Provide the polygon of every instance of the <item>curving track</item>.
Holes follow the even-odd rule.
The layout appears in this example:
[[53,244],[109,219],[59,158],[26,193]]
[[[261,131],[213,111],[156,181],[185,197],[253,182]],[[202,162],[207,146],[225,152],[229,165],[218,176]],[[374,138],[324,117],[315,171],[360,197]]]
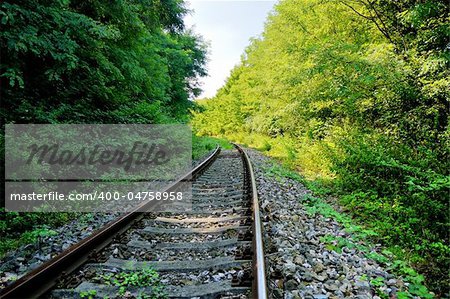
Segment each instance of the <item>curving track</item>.
[[[143,205],[131,213],[122,216],[98,231],[90,237],[75,245],[6,288],[0,293],[1,298],[31,298],[35,297],[58,298],[75,298],[95,289],[94,297],[107,298],[121,297],[119,287],[107,285],[104,278],[115,273],[140,270],[150,266],[158,272],[170,298],[267,298],[261,228],[256,190],[252,167],[247,155],[239,146],[234,150],[222,151],[218,148],[203,162],[176,183],[166,189],[168,191],[178,190],[186,179],[192,175],[192,211],[172,213],[139,213],[147,208]],[[152,297],[153,290],[148,287],[133,287],[126,295],[130,297],[145,295]]]

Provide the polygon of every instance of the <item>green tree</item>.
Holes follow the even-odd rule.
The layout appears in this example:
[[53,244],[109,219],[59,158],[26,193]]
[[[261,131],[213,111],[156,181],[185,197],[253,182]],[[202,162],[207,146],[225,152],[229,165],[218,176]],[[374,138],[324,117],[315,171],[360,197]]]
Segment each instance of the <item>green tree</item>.
[[205,75],[205,46],[199,37],[184,29],[182,18],[186,12],[182,2],[177,0],[157,1],[19,1],[3,1],[1,8],[2,31],[0,37],[0,43],[2,55],[1,70],[2,97],[3,103],[1,113],[5,122],[39,122],[43,123],[72,122],[151,122],[159,122],[176,115],[178,110],[185,111],[189,104],[189,97],[198,94],[197,77]]
[[354,214],[380,233],[382,241],[388,245],[397,245],[416,254],[410,257],[427,276],[429,284],[439,293],[445,293],[450,250],[448,241],[449,205],[450,134],[448,127],[450,81],[448,5],[440,1],[330,0],[287,0],[279,3],[269,17],[261,38],[253,40],[242,57],[241,64],[234,69],[226,83],[213,98],[203,101],[197,111],[193,112],[193,125],[200,134],[221,136],[258,147],[274,156],[282,158],[311,179],[318,179],[332,184],[341,195],[342,203],[350,207]]

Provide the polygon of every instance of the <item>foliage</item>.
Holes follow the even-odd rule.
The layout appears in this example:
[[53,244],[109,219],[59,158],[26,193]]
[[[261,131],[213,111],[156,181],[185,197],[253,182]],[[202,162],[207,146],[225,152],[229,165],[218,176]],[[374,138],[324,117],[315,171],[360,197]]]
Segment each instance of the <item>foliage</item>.
[[193,113],[193,125],[200,135],[219,136],[252,146],[282,160],[292,168],[300,171],[317,186],[329,187],[342,198],[342,203],[356,216],[379,234],[379,240],[390,246],[396,245],[427,277],[427,282],[433,290],[442,294],[448,291],[448,269],[450,265],[448,196],[450,187],[450,133],[448,126],[450,79],[450,54],[447,43],[450,30],[448,22],[448,7],[440,1],[326,0],[287,0],[279,3],[269,17],[261,38],[253,39],[242,57],[241,64],[235,67],[224,86],[214,98],[202,101],[200,109]]
[[86,291],[80,292],[80,297],[83,298],[91,299],[95,298],[96,294],[97,296],[97,291],[95,290],[90,290]]
[[[146,289],[146,294],[141,294],[137,297],[142,299],[147,298],[158,299],[167,298],[167,294],[164,290],[164,286],[161,282],[158,274],[155,270],[150,267],[142,268],[144,269],[125,272],[101,274],[100,276],[96,278],[98,280],[103,284],[116,286],[119,287],[118,296],[123,297],[127,291],[131,290],[135,287],[145,287]],[[151,294],[147,293],[151,289]]]
[[2,98],[3,104],[0,113],[5,122],[59,123],[63,122],[126,123],[155,123],[167,121],[169,117],[180,116],[189,106],[188,97],[199,93],[197,79],[204,74],[205,48],[201,40],[191,32],[183,28],[182,16],[187,12],[180,0],[172,0],[161,2],[152,0],[140,1],[129,0],[111,3],[102,1],[77,2],[73,1],[7,1],[2,3],[0,14],[2,25],[0,43],[2,55],[1,70]]

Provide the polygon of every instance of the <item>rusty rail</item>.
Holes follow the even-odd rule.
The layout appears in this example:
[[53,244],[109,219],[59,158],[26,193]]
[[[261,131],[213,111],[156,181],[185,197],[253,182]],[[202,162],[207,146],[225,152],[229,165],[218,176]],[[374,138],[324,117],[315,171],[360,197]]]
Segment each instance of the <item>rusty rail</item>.
[[235,146],[242,155],[244,162],[250,185],[252,201],[252,213],[253,222],[252,226],[253,230],[253,241],[252,239],[253,247],[253,281],[252,288],[254,298],[263,299],[268,299],[267,292],[266,277],[263,245],[262,232],[262,226],[260,218],[258,197],[257,193],[256,182],[252,165],[250,160],[247,154],[239,145],[235,144]]

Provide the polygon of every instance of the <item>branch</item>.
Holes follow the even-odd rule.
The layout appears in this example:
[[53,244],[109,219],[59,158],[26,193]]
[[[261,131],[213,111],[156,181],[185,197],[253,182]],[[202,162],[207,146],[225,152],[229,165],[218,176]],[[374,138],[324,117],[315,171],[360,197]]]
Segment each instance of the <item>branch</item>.
[[371,21],[373,21],[373,18],[371,17],[366,16],[359,12],[354,8],[350,5],[343,1],[340,1],[340,3],[348,7],[357,14],[362,17]]
[[[371,8],[375,13],[377,17],[371,16],[367,16],[363,14],[358,11],[353,7],[347,3],[343,1],[340,1],[340,3],[348,7],[349,8],[358,15],[374,23],[380,32],[393,44],[395,44],[394,43],[386,29],[385,30],[386,27],[384,23],[373,6],[371,4],[369,0],[368,2]],[[381,22],[381,23],[383,27],[382,29],[379,23],[378,25],[377,19]],[[361,3],[365,4],[367,3],[363,2]]]
[[370,6],[370,7],[375,13],[378,19],[383,27],[383,31],[377,23],[376,24],[379,29],[389,40],[389,41],[395,45],[395,44],[392,40],[389,34],[388,33],[387,27],[376,9],[373,5],[373,3],[369,0],[367,1]]

